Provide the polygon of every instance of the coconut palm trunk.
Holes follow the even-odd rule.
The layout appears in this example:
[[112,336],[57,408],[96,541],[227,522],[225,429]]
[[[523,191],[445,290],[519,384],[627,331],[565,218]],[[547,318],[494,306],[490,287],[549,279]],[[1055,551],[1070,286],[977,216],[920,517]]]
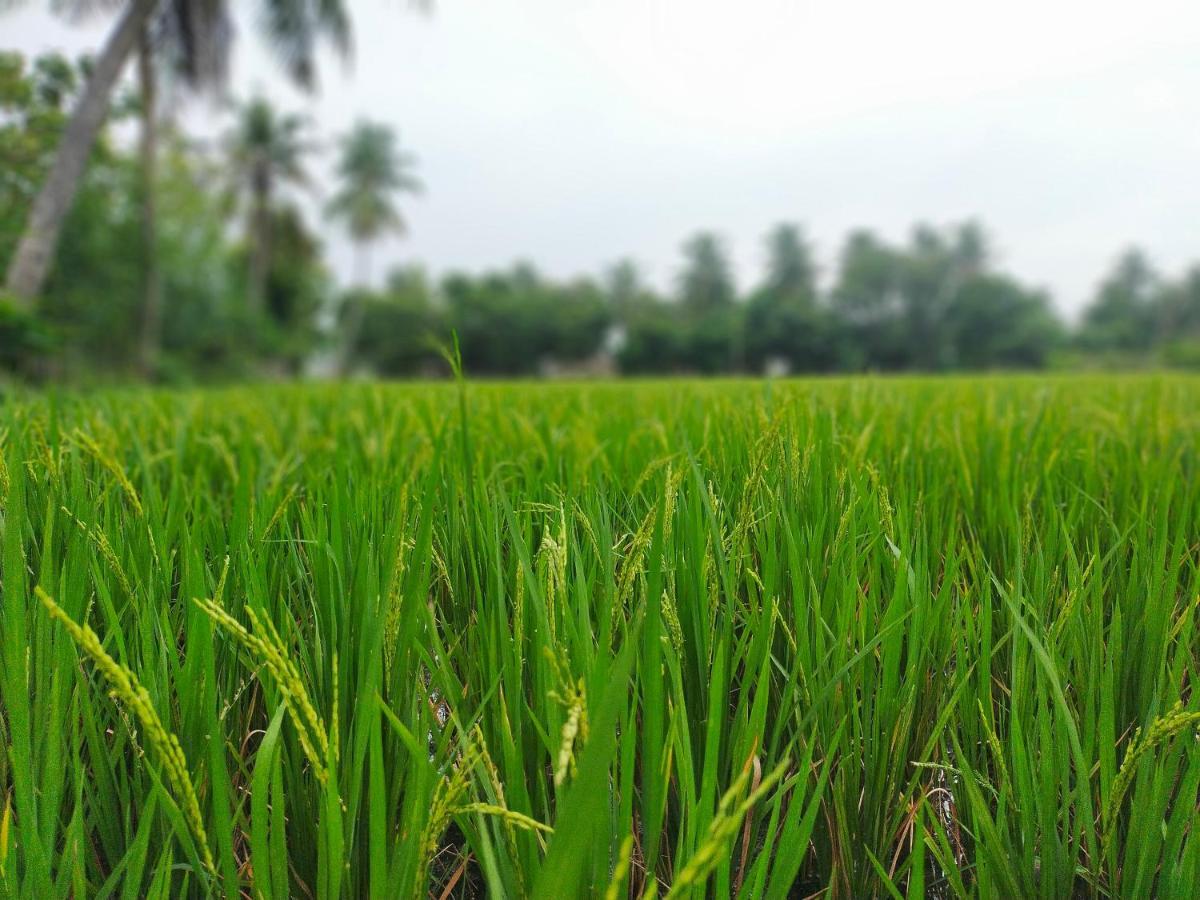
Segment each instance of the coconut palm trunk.
[[263,163],[253,175],[251,220],[252,238],[250,253],[250,310],[257,314],[265,314],[267,305],[267,290],[270,265],[271,243],[271,196],[272,192],[271,177]]
[[369,248],[367,242],[359,240],[355,245],[355,277],[357,284],[365,290],[370,288],[370,265]]
[[96,61],[94,69],[61,137],[50,171],[34,203],[23,234],[7,271],[5,288],[23,308],[31,308],[47,276],[64,220],[70,208],[93,145],[106,116],[114,86],[138,39],[144,25],[157,5],[157,0],[132,0],[126,8]]
[[157,160],[158,154],[157,87],[153,61],[153,47],[148,23],[144,23],[141,31],[138,60],[139,83],[141,96],[141,123],[140,150],[142,177],[142,223],[144,296],[140,348],[140,363],[145,377],[153,377],[156,372],[161,341],[162,301],[161,275],[158,260],[157,229]]
[[338,374],[342,377],[348,376],[353,368],[358,340],[362,329],[366,311],[366,298],[369,287],[369,249],[365,241],[356,241],[355,246],[355,281],[362,290],[362,295],[349,305],[345,317],[338,361]]

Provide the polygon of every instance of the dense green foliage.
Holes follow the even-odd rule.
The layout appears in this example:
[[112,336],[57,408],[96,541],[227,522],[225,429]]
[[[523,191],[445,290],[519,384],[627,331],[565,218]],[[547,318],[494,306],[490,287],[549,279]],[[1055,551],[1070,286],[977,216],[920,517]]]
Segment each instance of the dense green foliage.
[[[157,257],[165,295],[162,376],[173,379],[242,376],[273,366],[295,371],[317,345],[316,317],[329,292],[319,243],[291,204],[282,201],[263,211],[275,238],[266,257],[266,307],[255,309],[248,301],[247,251],[230,236],[230,184],[219,163],[180,133],[167,129],[157,172]],[[144,252],[140,230],[140,176],[136,157],[102,134],[68,218],[38,317],[16,332],[18,318],[0,296],[0,335],[11,326],[15,339],[0,349],[0,369],[62,376],[131,376],[138,362]],[[39,181],[43,177],[81,80],[78,68],[59,56],[45,56],[27,66],[18,54],[0,53],[0,270],[14,250]],[[129,111],[133,99],[123,94],[113,115],[118,121]]]
[[1200,472],[1200,384],[1184,377],[558,384],[374,386],[10,397],[0,412],[0,653],[0,896],[573,896],[854,897],[1187,897],[1200,878],[1198,705]]
[[[864,229],[849,234],[830,273],[820,273],[812,247],[798,226],[779,224],[766,237],[764,275],[743,290],[720,234],[702,231],[685,242],[672,288],[654,290],[627,260],[601,278],[551,279],[524,261],[502,270],[428,277],[416,266],[399,269],[371,289],[367,250],[383,234],[405,230],[396,195],[419,189],[414,160],[387,125],[363,120],[340,139],[326,224],[340,224],[359,250],[354,287],[337,292],[325,269],[321,242],[289,191],[314,189],[311,172],[320,144],[309,120],[258,97],[233,106],[234,120],[218,153],[194,144],[167,121],[153,154],[156,172],[147,180],[141,157],[102,131],[79,188],[42,298],[33,317],[0,296],[0,371],[74,379],[144,375],[172,381],[302,373],[309,362],[336,348],[337,370],[393,377],[443,372],[430,345],[458,333],[469,370],[481,375],[578,373],[737,373],[998,370],[1086,364],[1200,366],[1200,268],[1174,280],[1160,278],[1141,252],[1129,250],[1101,282],[1077,329],[1060,321],[1048,295],[999,270],[986,232],[974,222],[941,229],[921,223],[899,244]],[[89,68],[53,54],[27,61],[16,53],[0,53],[0,270],[8,265]],[[169,70],[197,85],[211,82],[224,63],[205,74],[191,56],[200,50],[168,27],[157,50]],[[128,121],[144,112],[140,95],[123,85],[111,108],[110,121]],[[153,330],[153,353],[145,347],[147,311],[163,307]],[[339,4],[329,4],[325,28],[340,29]],[[296,20],[301,33],[319,23]]]
[[[352,300],[371,306],[379,333],[363,335],[362,359],[386,374],[404,374],[393,363],[406,358],[410,375],[422,369],[429,331],[441,337],[457,330],[471,370],[482,373],[530,373],[556,362],[587,363],[608,343],[615,344],[616,365],[626,373],[802,372],[1032,368],[1047,366],[1054,351],[1066,345],[1067,335],[1044,293],[1030,290],[991,267],[983,235],[972,225],[944,232],[917,227],[910,247],[893,247],[864,232],[850,236],[831,287],[823,292],[811,249],[798,227],[782,224],[769,234],[764,282],[741,298],[724,245],[714,234],[700,233],[685,243],[675,295],[662,296],[643,283],[633,263],[620,263],[602,284],[584,278],[567,284],[549,282],[528,264],[475,277],[455,272],[438,285],[405,276],[372,295],[356,292]],[[417,308],[424,310],[425,331],[407,328]],[[387,346],[386,341],[406,345],[403,351]],[[605,342],[606,330],[618,340]]]

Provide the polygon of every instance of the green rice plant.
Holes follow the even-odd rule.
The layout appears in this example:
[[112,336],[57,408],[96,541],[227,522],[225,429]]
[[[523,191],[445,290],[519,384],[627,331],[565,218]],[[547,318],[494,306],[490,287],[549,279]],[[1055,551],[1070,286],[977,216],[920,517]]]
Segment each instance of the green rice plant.
[[[149,745],[153,749],[167,782],[178,801],[185,821],[207,870],[214,875],[216,871],[196,793],[178,737],[165,728],[151,701],[148,693],[131,670],[115,661],[105,650],[99,638],[89,626],[75,623],[45,591],[38,587],[35,593],[52,618],[61,623],[79,649],[87,655],[110,686],[112,697],[126,706],[135,716]],[[7,839],[7,809],[5,823],[5,844]]]
[[1184,711],[1182,701],[1178,701],[1167,713],[1155,719],[1143,737],[1140,727],[1130,741],[1120,768],[1110,790],[1108,803],[1104,814],[1105,828],[1103,842],[1106,856],[1111,846],[1119,812],[1135,776],[1139,761],[1154,752],[1155,748],[1167,742],[1177,735],[1186,731],[1196,731],[1200,724],[1200,711]]
[[[297,731],[301,745],[318,779],[324,783],[328,778],[327,762],[332,747],[324,724],[313,706],[296,666],[278,633],[270,623],[260,620],[252,607],[246,610],[255,632],[248,631],[215,600],[196,600],[196,605],[252,654],[272,675],[280,686],[290,718]],[[336,662],[332,675],[336,683]],[[336,754],[336,742],[332,750]]]
[[[767,794],[784,775],[789,761],[784,760],[746,797],[739,802],[738,797],[747,786],[752,769],[749,760],[739,776],[722,797],[715,817],[711,820],[704,841],[679,872],[665,897],[670,898],[686,896],[711,873],[728,850],[746,815]],[[647,892],[647,896],[656,896],[656,889],[652,886]]]
[[[453,384],[323,385],[5,395],[0,426],[0,898],[117,897],[701,897],[780,900],[790,897],[1185,897],[1200,883],[1200,747],[1194,686],[1200,678],[1200,380],[1182,375],[511,383],[469,381],[460,368]],[[119,702],[98,696],[97,671]]]

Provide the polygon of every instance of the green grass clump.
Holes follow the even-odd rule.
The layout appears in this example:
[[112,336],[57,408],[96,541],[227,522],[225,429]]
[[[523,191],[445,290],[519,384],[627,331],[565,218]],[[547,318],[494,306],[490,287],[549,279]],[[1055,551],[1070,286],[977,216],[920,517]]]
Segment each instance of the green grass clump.
[[290,387],[8,398],[0,415],[0,897],[804,897],[1184,897],[1200,882],[1200,700],[1200,381],[1179,376],[1015,378]]

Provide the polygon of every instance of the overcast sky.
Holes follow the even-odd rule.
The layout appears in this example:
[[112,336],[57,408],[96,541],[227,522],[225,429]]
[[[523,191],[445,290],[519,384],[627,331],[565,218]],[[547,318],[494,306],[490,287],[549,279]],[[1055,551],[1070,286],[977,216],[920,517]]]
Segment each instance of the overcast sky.
[[[420,260],[436,271],[504,265],[521,256],[558,276],[593,273],[624,255],[636,259],[659,286],[671,285],[682,239],[699,228],[716,229],[727,238],[743,288],[759,277],[764,232],[776,221],[799,221],[810,234],[827,271],[848,229],[868,225],[891,239],[903,239],[916,219],[945,224],[976,216],[989,227],[1004,267],[1049,290],[1066,313],[1076,312],[1116,253],[1131,242],[1143,246],[1167,275],[1200,258],[1200,6],[1180,0],[1111,3],[1094,0],[909,0],[903,3],[854,0],[439,0],[430,14],[414,14],[402,0],[355,0],[356,55],[350,68],[328,60],[318,95],[307,98],[284,84],[248,19],[240,22],[232,86],[244,95],[260,89],[290,108],[310,110],[324,136],[334,137],[361,116],[388,122],[417,156],[427,194],[405,202],[412,234],[378,248],[374,268]],[[0,47],[29,51],[95,49],[110,23],[102,17],[76,26],[54,20],[35,3],[0,15]],[[349,275],[348,244],[333,227],[320,223],[337,271]],[[197,130],[215,130],[212,110],[193,102],[185,115]]]

